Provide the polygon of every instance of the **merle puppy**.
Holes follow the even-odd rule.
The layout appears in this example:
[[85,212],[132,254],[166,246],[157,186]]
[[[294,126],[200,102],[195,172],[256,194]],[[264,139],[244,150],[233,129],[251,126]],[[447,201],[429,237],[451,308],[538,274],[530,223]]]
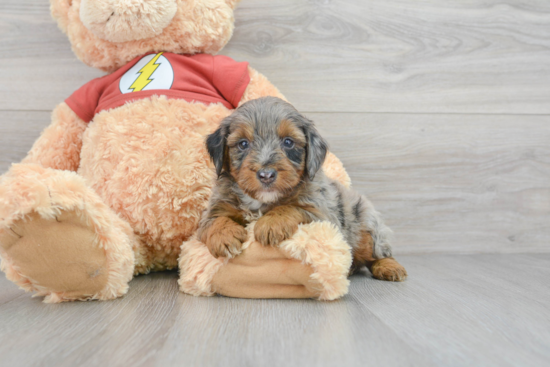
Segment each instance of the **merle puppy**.
[[376,278],[394,281],[404,280],[407,274],[404,268],[393,259],[389,239],[390,232],[369,200],[326,176],[323,171],[322,166],[328,149],[326,141],[321,137],[312,123],[288,103],[276,97],[266,97],[246,102],[221,122],[220,128],[206,138],[207,148],[216,168],[218,179],[212,193],[209,205],[200,222],[198,237],[215,257],[232,257],[238,255],[247,237],[246,224],[255,220],[254,235],[261,244],[274,246],[291,237],[301,224],[317,221],[330,221],[340,229],[353,252],[352,272],[366,265]]

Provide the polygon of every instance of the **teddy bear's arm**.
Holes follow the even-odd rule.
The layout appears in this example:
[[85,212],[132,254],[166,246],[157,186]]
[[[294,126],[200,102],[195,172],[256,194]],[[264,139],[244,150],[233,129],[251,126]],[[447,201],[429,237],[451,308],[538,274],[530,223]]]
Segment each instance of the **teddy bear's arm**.
[[24,159],[22,163],[35,163],[47,168],[75,171],[79,168],[80,154],[82,143],[82,137],[87,125],[83,120],[79,118],[67,104],[63,102],[56,107],[52,114],[52,122],[43,132]]
[[250,77],[250,81],[239,103],[239,106],[248,101],[254,99],[267,96],[271,96],[278,97],[286,101],[286,99],[276,87],[263,75],[254,69],[250,67],[248,67]]

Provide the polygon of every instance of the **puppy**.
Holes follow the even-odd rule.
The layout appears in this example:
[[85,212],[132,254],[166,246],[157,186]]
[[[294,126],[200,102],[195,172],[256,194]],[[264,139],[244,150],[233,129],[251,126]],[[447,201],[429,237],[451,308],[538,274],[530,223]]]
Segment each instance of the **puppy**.
[[216,168],[218,178],[207,209],[201,218],[198,237],[215,257],[232,257],[240,254],[243,242],[248,238],[245,227],[249,222],[257,220],[254,230],[255,239],[265,246],[275,246],[292,236],[298,230],[298,225],[318,221],[329,221],[339,228],[353,252],[352,272],[366,265],[375,278],[394,281],[404,280],[407,274],[404,268],[392,258],[392,251],[389,243],[390,229],[384,225],[378,213],[368,199],[325,176],[322,167],[328,149],[326,141],[321,137],[312,123],[288,103],[276,97],[266,97],[247,102],[222,121],[218,130],[207,137],[206,146]]

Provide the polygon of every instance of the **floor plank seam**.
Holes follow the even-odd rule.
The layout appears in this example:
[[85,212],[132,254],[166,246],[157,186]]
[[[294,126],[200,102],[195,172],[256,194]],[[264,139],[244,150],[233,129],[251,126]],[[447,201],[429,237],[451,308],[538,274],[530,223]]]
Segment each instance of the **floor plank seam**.
[[24,292],[7,301],[0,303],[0,306],[3,306],[8,304],[28,294],[27,292]]

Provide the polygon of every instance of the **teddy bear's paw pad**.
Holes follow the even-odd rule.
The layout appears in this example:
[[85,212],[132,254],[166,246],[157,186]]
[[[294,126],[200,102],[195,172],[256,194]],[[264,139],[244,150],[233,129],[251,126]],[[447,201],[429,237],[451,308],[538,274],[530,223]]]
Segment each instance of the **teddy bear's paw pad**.
[[103,289],[108,281],[107,261],[104,249],[100,247],[98,237],[89,225],[75,211],[66,211],[52,218],[44,218],[34,212],[15,222],[7,229],[0,230],[0,246],[7,262],[20,276],[25,278],[32,284],[32,288],[46,294],[54,292],[73,299],[90,297]]
[[404,267],[400,264],[393,258],[384,258],[375,261],[371,268],[371,272],[376,279],[390,281],[404,281],[407,277],[407,273]]

